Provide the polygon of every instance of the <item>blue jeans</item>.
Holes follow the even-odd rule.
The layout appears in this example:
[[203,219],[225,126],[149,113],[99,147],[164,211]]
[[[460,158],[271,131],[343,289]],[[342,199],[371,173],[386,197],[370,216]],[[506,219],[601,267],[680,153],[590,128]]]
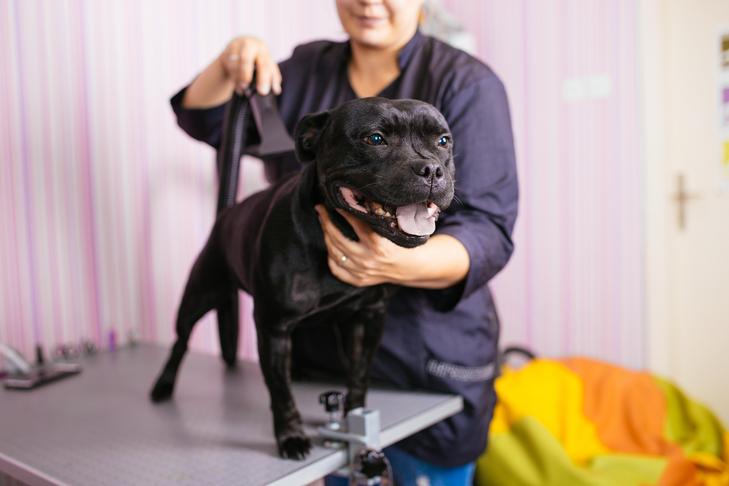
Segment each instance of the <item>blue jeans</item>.
[[[440,467],[419,459],[394,446],[390,446],[384,449],[385,454],[391,464],[396,486],[472,486],[476,463],[471,463],[457,467]],[[326,476],[325,481],[325,486],[344,486],[348,485],[348,479],[340,476]]]

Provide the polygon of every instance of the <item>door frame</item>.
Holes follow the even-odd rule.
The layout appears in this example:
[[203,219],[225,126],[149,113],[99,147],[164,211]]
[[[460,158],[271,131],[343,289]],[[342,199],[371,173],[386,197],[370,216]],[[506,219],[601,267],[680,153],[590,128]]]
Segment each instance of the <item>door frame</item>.
[[638,24],[639,54],[641,131],[643,159],[643,213],[644,233],[643,238],[645,303],[644,307],[646,352],[645,365],[650,371],[664,375],[672,375],[671,363],[674,351],[674,325],[672,321],[671,298],[670,231],[672,204],[668,196],[671,178],[670,168],[666,163],[665,143],[667,130],[664,123],[666,91],[665,81],[666,63],[664,46],[667,26],[664,0],[639,0]]

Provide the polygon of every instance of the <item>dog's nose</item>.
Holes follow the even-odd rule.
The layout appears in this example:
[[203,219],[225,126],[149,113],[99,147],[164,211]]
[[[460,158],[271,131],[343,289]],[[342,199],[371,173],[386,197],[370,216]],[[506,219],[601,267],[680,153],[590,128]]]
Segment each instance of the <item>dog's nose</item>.
[[418,164],[414,164],[411,166],[416,175],[420,176],[424,178],[429,181],[433,180],[433,179],[437,180],[443,178],[444,174],[442,167],[436,163],[422,163]]

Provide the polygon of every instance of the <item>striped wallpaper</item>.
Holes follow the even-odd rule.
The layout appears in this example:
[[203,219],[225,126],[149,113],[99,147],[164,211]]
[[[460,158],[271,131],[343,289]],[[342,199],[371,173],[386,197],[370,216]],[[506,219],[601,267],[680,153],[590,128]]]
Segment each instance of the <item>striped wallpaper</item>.
[[[214,198],[213,150],[189,139],[176,127],[167,99],[215,56],[233,35],[245,32],[267,39],[275,58],[284,59],[295,44],[315,38],[342,38],[333,1],[111,0],[0,0],[0,218],[0,339],[29,354],[36,342],[48,347],[85,338],[105,346],[112,330],[123,343],[130,331],[144,339],[171,343],[175,310],[188,271],[213,222]],[[501,75],[510,94],[522,188],[521,214],[516,231],[517,252],[505,271],[493,281],[503,325],[503,342],[526,344],[547,355],[582,353],[638,367],[645,361],[643,349],[640,166],[637,128],[636,9],[632,0],[516,0],[444,1],[444,5],[476,36],[476,53]],[[193,348],[216,351],[216,330],[210,317],[195,330]],[[244,356],[255,357],[249,299],[243,298],[244,328],[241,337]],[[245,193],[260,185],[260,166],[248,159],[243,170]]]
[[450,0],[446,4],[477,37],[477,55],[491,64],[503,79],[510,96],[519,167],[522,199],[515,234],[516,252],[506,269],[493,281],[502,322],[502,342],[527,344],[542,353],[555,356],[580,353],[639,368],[645,364],[645,353],[642,237],[642,165],[639,133],[638,50],[637,39],[638,3],[632,0],[502,0],[465,2]]

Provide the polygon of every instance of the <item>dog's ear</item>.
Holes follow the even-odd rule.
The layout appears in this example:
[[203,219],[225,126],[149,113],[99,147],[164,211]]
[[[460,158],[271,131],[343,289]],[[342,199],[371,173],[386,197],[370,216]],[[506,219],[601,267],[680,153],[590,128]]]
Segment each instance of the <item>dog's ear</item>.
[[300,162],[304,163],[312,161],[316,156],[318,145],[323,131],[329,118],[329,111],[306,115],[300,119],[296,126],[294,131],[295,145],[295,152]]

